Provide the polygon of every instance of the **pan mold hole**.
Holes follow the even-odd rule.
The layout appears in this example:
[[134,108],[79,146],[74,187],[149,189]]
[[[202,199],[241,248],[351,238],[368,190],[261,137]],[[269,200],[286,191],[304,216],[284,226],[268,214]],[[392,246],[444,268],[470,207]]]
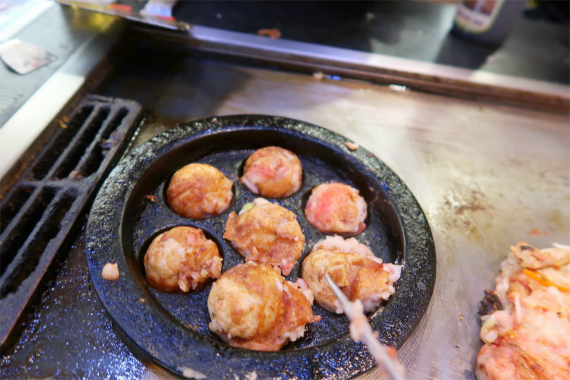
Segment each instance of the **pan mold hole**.
[[71,141],[91,114],[94,108],[92,105],[83,107],[71,117],[70,121],[66,124],[62,121],[62,127],[57,130],[57,136],[48,148],[43,151],[35,160],[31,175],[32,179],[41,179],[48,174],[50,170],[64,151],[69,145]]
[[[366,203],[367,207],[367,214],[366,218],[364,222],[366,226],[365,229],[358,234],[354,235],[350,234],[345,234],[329,233],[321,232],[328,236],[333,236],[337,235],[341,236],[345,238],[356,237],[360,235],[367,230],[371,223],[371,209],[370,211],[371,206],[369,202],[366,198],[364,194],[361,190],[357,188],[360,194],[364,199]],[[304,192],[301,199],[301,204],[300,208],[303,217],[311,227],[316,229],[307,219],[305,212],[308,201],[312,193],[314,188],[318,186],[318,185]]]
[[[208,218],[199,219],[189,218],[185,216],[179,214],[173,210],[169,203],[167,194],[169,185],[172,177],[175,174],[173,174],[162,184],[162,189],[160,193],[162,196],[164,203],[168,208],[172,212],[177,215],[186,219],[193,220],[206,220],[216,218],[226,214],[230,213],[236,202],[239,195],[239,191],[238,191],[236,182],[240,179],[232,180],[232,189],[231,187],[232,194],[232,198],[226,210],[220,214],[212,216]],[[224,172],[222,173],[228,177],[227,178],[231,179],[231,176],[227,176]],[[158,196],[157,201],[158,203]]]
[[[237,180],[242,184],[244,189],[248,192],[252,194],[257,197],[263,197],[269,199],[282,200],[294,197],[302,190],[305,184],[306,176],[303,168],[302,177],[301,184],[298,190],[292,194],[286,197],[276,198],[267,197],[262,195],[253,193],[248,187],[243,184],[240,180],[243,175],[246,161],[256,150],[252,150],[250,154],[239,164],[237,174]],[[297,153],[291,150],[295,154],[297,155],[300,160],[301,160]],[[275,144],[271,146],[280,146]]]
[[[32,211],[33,216],[38,215],[40,218],[32,218],[29,222],[40,222],[41,226],[34,237],[32,242],[26,247],[24,251],[18,259],[17,268],[10,276],[10,280],[1,284],[0,295],[2,298],[18,289],[20,285],[36,268],[42,255],[46,249],[50,241],[57,236],[61,228],[61,224],[68,212],[71,208],[76,198],[73,194],[65,194],[58,199],[55,204],[52,202],[56,193],[49,189],[45,189],[38,204],[38,208]],[[43,216],[50,203],[54,205],[49,210],[49,215]],[[30,233],[34,226],[25,226]],[[49,222],[45,221],[49,218]],[[5,257],[3,252],[2,257]]]
[[83,157],[99,131],[103,123],[110,113],[110,108],[107,107],[97,109],[95,116],[91,120],[87,126],[81,133],[80,139],[77,145],[74,146],[72,151],[67,156],[65,160],[59,165],[54,174],[55,178],[60,179],[68,177],[74,170]]
[[[137,267],[144,283],[146,285],[150,288],[150,286],[146,280],[146,271],[144,265],[144,258],[149,247],[154,239],[161,234],[166,232],[174,228],[179,227],[190,227],[200,229],[203,231],[206,238],[213,241],[216,245],[221,256],[223,260],[222,266],[226,258],[226,256],[221,243],[221,239],[215,234],[201,227],[189,224],[190,225],[178,225],[165,228],[154,233],[147,239],[143,243],[137,257],[134,259]],[[210,281],[207,281],[202,288],[207,285]]]

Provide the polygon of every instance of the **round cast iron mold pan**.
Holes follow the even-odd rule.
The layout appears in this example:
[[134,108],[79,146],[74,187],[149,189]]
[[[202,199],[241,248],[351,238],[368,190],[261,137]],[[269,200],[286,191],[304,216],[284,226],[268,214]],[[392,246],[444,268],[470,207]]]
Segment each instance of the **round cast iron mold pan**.
[[[315,243],[326,236],[307,223],[302,210],[312,188],[321,183],[339,181],[357,187],[369,205],[366,230],[355,237],[386,262],[405,264],[394,295],[386,303],[382,312],[375,312],[370,317],[371,324],[383,342],[399,348],[415,329],[427,308],[434,288],[436,273],[435,247],[427,219],[410,190],[384,163],[363,148],[350,152],[344,144],[349,141],[340,135],[318,126],[287,118],[257,115],[238,115],[199,120],[178,126],[153,138],[125,157],[111,173],[99,192],[92,208],[87,227],[87,259],[92,281],[104,305],[113,319],[132,341],[164,367],[180,375],[190,377],[196,372],[212,379],[242,379],[254,372],[259,378],[302,379],[346,379],[370,370],[375,364],[364,344],[352,341],[348,334],[348,322],[344,315],[334,315],[314,304],[314,312],[324,318],[319,322],[307,325],[305,337],[286,346],[279,352],[262,352],[230,347],[208,330],[209,319],[206,302],[212,282],[200,290],[184,294],[163,293],[148,287],[141,258],[154,237],[170,228],[181,225],[202,228],[208,237],[216,242],[224,259],[222,272],[245,261],[222,237],[228,215],[257,197],[239,182],[245,159],[256,149],[266,146],[277,145],[295,152],[303,164],[303,186],[298,192],[284,199],[269,199],[295,212],[306,237],[306,247],[298,263],[287,279],[293,281],[299,276],[300,264]],[[234,181],[234,200],[229,210],[219,216],[203,220],[183,218],[168,208],[165,193],[170,179],[176,170],[191,162],[211,163]],[[119,263],[120,278],[112,283],[101,278],[101,269],[108,262]],[[148,196],[156,196],[155,203]]]

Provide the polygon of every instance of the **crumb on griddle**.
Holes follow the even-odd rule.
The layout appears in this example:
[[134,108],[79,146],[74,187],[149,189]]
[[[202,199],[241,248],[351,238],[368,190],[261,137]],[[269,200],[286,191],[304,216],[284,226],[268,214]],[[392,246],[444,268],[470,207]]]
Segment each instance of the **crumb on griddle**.
[[481,306],[478,312],[478,314],[482,316],[486,315],[490,315],[496,311],[502,310],[503,308],[502,304],[498,296],[494,291],[490,290],[485,290],[485,295],[481,303]]
[[154,203],[156,203],[157,199],[156,200],[156,196],[150,195],[145,196],[151,201]]
[[120,273],[119,272],[118,265],[115,263],[106,263],[102,270],[102,276],[105,280],[112,281],[116,281],[119,277]]
[[272,39],[277,39],[281,37],[281,32],[277,28],[273,28],[271,29],[261,29],[257,32],[258,36],[266,36],[271,38]]
[[68,176],[68,178],[76,179],[80,180],[84,178],[80,171],[78,170],[72,170]]
[[346,142],[345,144],[350,151],[354,151],[358,149],[359,148],[359,144],[355,142]]
[[546,230],[542,230],[537,228],[533,228],[527,232],[529,233],[527,234],[538,236],[548,236],[549,234],[550,233]]

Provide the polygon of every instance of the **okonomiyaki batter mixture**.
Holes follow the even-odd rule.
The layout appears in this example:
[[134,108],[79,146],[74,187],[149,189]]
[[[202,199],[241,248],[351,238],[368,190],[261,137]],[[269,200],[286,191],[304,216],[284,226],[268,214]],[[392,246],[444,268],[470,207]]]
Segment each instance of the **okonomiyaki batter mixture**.
[[488,291],[482,305],[482,321],[481,338],[485,343],[477,357],[476,374],[479,380],[505,380],[550,379],[561,380],[570,378],[570,247],[556,244],[551,248],[541,250],[522,242],[511,248],[511,252],[501,266],[501,275],[497,277],[495,291]]

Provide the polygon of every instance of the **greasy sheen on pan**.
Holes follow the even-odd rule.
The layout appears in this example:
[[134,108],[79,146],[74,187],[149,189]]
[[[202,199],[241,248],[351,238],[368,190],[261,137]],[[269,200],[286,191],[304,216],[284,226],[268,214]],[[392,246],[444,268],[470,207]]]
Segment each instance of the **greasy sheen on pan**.
[[247,261],[279,267],[285,276],[289,275],[303,251],[305,243],[305,238],[294,213],[278,205],[258,197],[254,202],[243,207],[239,215],[233,212],[228,217],[224,238],[229,240],[239,253],[245,257]]
[[219,253],[217,245],[211,240],[207,239],[202,230],[197,228],[180,226],[173,228],[157,236],[152,242],[146,252],[144,259],[144,264],[147,280],[153,288],[166,292],[186,292],[199,287],[209,278],[217,278],[221,275],[222,259]]
[[289,196],[298,191],[301,186],[302,180],[302,166],[298,157],[293,153],[288,150],[279,147],[271,146],[256,150],[246,161],[243,174],[240,180],[249,190],[256,194],[271,198],[280,198]]
[[171,180],[167,189],[167,200],[170,207],[178,214],[188,218],[203,219],[218,215],[228,209],[233,196],[232,190],[233,182],[217,169],[211,165],[194,163],[185,166],[177,171],[176,171]]
[[207,301],[208,309],[211,320],[209,328],[232,346],[263,351],[277,351],[288,342],[297,340],[305,334],[305,324],[321,320],[319,316],[313,315],[312,307],[313,299],[311,292],[301,279],[296,283],[287,281],[269,265],[250,263],[236,265],[224,273],[213,285]]

